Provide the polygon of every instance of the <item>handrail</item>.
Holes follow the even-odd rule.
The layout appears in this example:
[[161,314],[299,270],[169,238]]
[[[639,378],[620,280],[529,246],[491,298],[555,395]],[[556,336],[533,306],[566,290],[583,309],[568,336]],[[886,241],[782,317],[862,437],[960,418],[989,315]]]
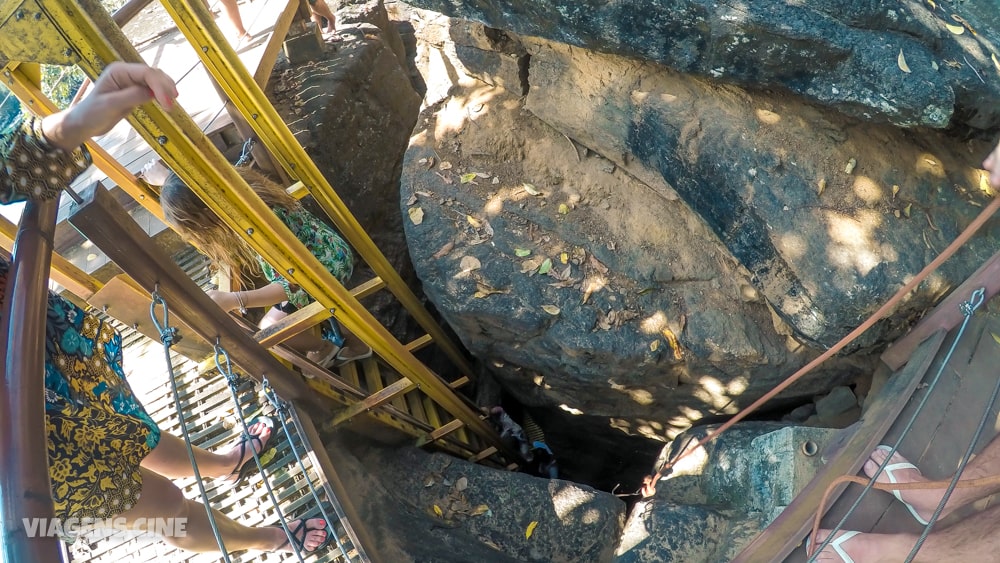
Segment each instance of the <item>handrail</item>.
[[0,320],[0,355],[3,359],[0,377],[0,455],[4,464],[0,474],[0,526],[2,532],[3,563],[52,562],[61,561],[61,551],[57,537],[28,538],[26,519],[51,519],[54,515],[48,471],[47,442],[45,438],[44,389],[44,369],[48,278],[58,204],[54,199],[39,203],[29,202],[26,206],[18,231],[4,295],[5,313]]

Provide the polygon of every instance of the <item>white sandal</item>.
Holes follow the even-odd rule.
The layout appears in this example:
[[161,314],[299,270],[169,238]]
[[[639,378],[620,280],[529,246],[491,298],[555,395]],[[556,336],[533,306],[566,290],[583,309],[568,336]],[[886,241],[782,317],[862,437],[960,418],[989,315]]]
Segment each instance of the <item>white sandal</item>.
[[[894,475],[894,471],[908,469],[912,469],[920,473],[919,469],[914,465],[907,461],[902,462],[891,463],[883,469],[882,474],[886,476],[890,484],[898,483]],[[916,521],[924,527],[929,522],[920,516],[914,506],[903,499],[900,490],[892,490],[891,492],[908,510]],[[892,447],[885,445],[879,445],[875,449],[884,451],[888,454],[892,454]],[[902,458],[901,454],[896,453],[900,456]]]
[[[843,563],[856,563],[840,546],[862,532],[856,531],[847,531],[845,532],[841,532],[839,536],[833,539],[828,545],[828,547],[832,548],[837,555],[842,559]],[[807,553],[811,552],[811,537],[806,540],[806,547]]]

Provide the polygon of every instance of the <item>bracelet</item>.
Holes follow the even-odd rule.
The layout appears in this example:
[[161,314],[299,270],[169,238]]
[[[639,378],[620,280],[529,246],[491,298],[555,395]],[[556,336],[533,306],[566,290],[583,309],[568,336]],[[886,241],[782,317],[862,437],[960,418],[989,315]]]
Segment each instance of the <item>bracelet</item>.
[[238,291],[233,293],[235,294],[237,301],[239,310],[242,315],[247,315],[247,310],[241,295],[243,291]]

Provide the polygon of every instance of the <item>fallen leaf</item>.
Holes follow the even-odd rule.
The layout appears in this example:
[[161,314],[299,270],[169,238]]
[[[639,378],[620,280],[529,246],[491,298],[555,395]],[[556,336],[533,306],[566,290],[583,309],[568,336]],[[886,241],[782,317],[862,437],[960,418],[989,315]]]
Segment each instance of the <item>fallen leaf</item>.
[[514,252],[516,256],[521,257],[525,257],[531,254],[531,250],[529,249],[515,248]]
[[936,3],[932,0],[927,0],[928,5],[933,9],[936,9]]
[[446,184],[452,184],[453,182],[450,176],[450,174],[446,176],[436,171],[434,173],[440,177]]
[[964,27],[959,25],[945,24],[946,28],[953,34],[960,35],[964,33],[965,29]]
[[991,332],[991,335],[995,341],[996,342],[999,344],[1000,344],[1000,336],[999,336],[995,333]]
[[606,266],[595,257],[591,254],[588,258],[588,264],[600,273],[602,274],[606,274],[610,271]]
[[855,169],[857,164],[857,160],[853,157],[849,159],[849,160],[845,166],[845,174],[851,174]]
[[411,220],[414,225],[421,225],[424,215],[423,210],[419,207],[412,207],[408,209],[408,214]]
[[412,194],[406,203],[407,206],[411,206],[415,204],[417,202],[417,198],[416,194]]
[[560,260],[563,264],[567,264],[569,260],[569,256],[567,252],[562,252],[560,255]]
[[542,305],[542,309],[547,313],[554,316],[560,314],[560,309],[553,305]]
[[455,485],[455,489],[459,491],[464,491],[468,486],[468,479],[463,476],[456,481]]
[[432,257],[435,259],[439,259],[451,252],[455,246],[455,241],[450,241],[441,247]]
[[569,210],[569,207],[564,203],[559,205],[558,212],[563,215],[568,214]]
[[480,504],[473,509],[470,514],[472,516],[478,516],[486,513],[490,511],[490,508],[485,504]]
[[428,476],[424,483],[424,487],[430,487],[434,485],[435,483],[433,476]]
[[452,164],[448,161],[444,161],[440,163],[439,168],[439,169],[444,170],[448,170],[452,168]]
[[547,273],[551,268],[551,260],[547,258],[542,263],[539,268],[538,273],[543,275]]
[[477,283],[477,290],[472,297],[477,298],[484,298],[494,294],[506,294],[510,293],[510,289],[499,290],[486,285],[481,283]]
[[911,212],[912,204],[908,204],[904,209],[903,212],[908,219],[911,215]]
[[650,351],[655,352],[659,347],[660,340],[659,342],[659,340],[655,340],[650,343],[649,347]]
[[897,62],[898,66],[903,72],[907,73],[911,73],[911,71],[907,64],[904,54],[902,49],[900,49],[899,54],[897,58]]
[[999,72],[1000,70],[1000,59],[999,61],[996,55],[991,53],[991,59],[995,67]]
[[441,508],[437,505],[436,504],[432,506],[434,511],[439,517],[443,517],[443,512]]
[[491,178],[491,174],[488,173],[478,172],[473,173],[479,178],[487,179]]
[[483,225],[482,224],[479,220],[471,216],[472,215],[467,215],[467,222],[472,226],[475,228],[479,228]]
[[936,61],[932,61],[931,64],[933,70],[937,71],[939,70],[939,66],[937,62]]
[[901,188],[897,185],[893,185],[892,188],[892,197],[895,198],[895,197],[898,193],[900,189]]
[[435,163],[435,159],[433,157],[429,157],[428,159],[427,157],[427,169],[429,169],[433,167]]
[[481,268],[481,262],[476,257],[467,255],[461,259],[460,264],[460,268],[462,273],[467,273],[477,269]]
[[538,523],[537,521],[533,521],[527,526],[525,534],[526,539],[531,537]]
[[500,181],[499,177],[495,176],[492,179],[491,183],[495,185],[500,183]]
[[475,184],[474,180],[476,179],[478,173],[468,173],[460,175],[460,183],[463,184],[471,183]]
[[542,194],[532,184],[526,183],[522,185],[524,189],[529,195],[538,196]]
[[524,261],[522,264],[521,273],[525,273],[534,272],[539,267],[542,262],[540,258],[535,257]]

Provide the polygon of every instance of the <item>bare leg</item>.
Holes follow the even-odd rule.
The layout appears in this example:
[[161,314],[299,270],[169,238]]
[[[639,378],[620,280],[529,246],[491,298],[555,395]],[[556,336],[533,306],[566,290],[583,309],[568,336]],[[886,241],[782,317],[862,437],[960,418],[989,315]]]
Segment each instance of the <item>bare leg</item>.
[[[216,478],[229,476],[234,470],[253,457],[249,448],[252,444],[259,452],[267,443],[271,430],[265,424],[257,423],[248,428],[249,434],[258,436],[262,442],[259,446],[255,440],[248,443],[242,458],[240,456],[240,448],[238,444],[225,453],[219,454],[197,447],[193,448],[201,477]],[[193,471],[185,444],[181,438],[163,433],[157,446],[140,462],[141,467],[169,478],[184,478],[193,476]]]
[[[962,480],[969,480],[987,477],[1000,473],[1000,435],[998,435],[968,464],[962,476]],[[921,516],[926,520],[932,515],[943,495],[945,489],[929,489],[900,491],[904,500],[913,505]],[[941,515],[941,519],[960,506],[970,503],[1000,491],[1000,485],[989,487],[980,487],[958,488],[954,490]],[[864,466],[865,475],[872,476],[886,457],[885,451],[875,449]],[[903,483],[924,482],[929,480],[914,469],[894,471],[897,481]],[[891,463],[906,461],[901,455],[897,454]],[[879,475],[878,482],[889,482],[883,475]]]
[[[241,15],[237,4],[237,0],[219,0],[223,14],[236,34],[238,39],[243,39],[249,35],[243,24]],[[208,0],[204,0],[206,7],[209,7]]]
[[[219,551],[204,505],[184,498],[180,490],[167,478],[141,467],[143,483],[141,495],[136,505],[121,515],[129,526],[134,525],[139,518],[148,519],[173,518],[186,519],[185,534],[162,538],[168,543],[179,548],[196,552]],[[285,545],[287,537],[282,527],[248,527],[237,523],[215,510],[215,520],[227,550],[233,551],[246,549],[275,550]],[[305,550],[313,550],[325,540],[326,532],[322,530],[308,530],[305,534]],[[311,527],[322,527],[324,523],[320,518],[306,522]],[[285,550],[291,551],[291,546],[284,546]]]
[[[940,531],[936,530],[929,535],[913,561],[935,563],[946,561],[994,561],[1000,549],[1000,534],[995,534],[1000,522],[1000,505],[977,514]],[[856,563],[895,562],[903,561],[916,543],[918,535],[908,534],[858,534],[840,546]],[[817,557],[817,561],[834,562],[840,563],[843,559],[828,547]],[[828,530],[821,530],[818,538],[821,542],[828,535]]]
[[315,4],[311,4],[309,7],[312,14],[312,18],[318,27],[322,28],[322,18],[326,19],[328,23],[328,26],[322,30],[324,34],[333,34],[336,30],[336,18],[325,1],[326,0],[316,0]]

